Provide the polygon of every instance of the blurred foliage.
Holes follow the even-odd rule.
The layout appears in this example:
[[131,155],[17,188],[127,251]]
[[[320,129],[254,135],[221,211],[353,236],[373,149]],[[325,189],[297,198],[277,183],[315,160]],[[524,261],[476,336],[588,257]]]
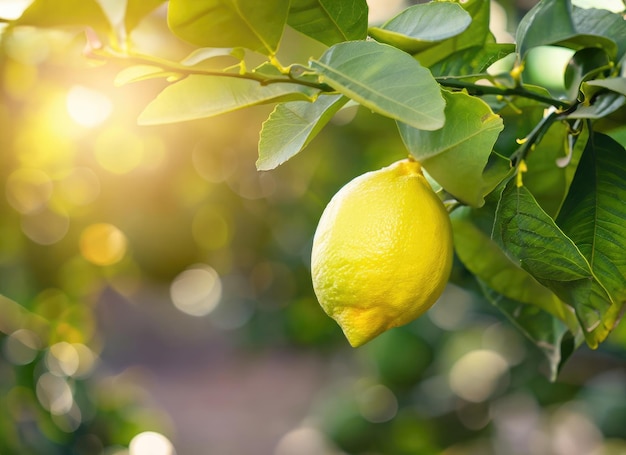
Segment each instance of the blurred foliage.
[[[100,331],[100,310],[112,293],[130,302],[152,292],[165,293],[181,311],[206,319],[206,330],[225,331],[244,352],[283,347],[319,355],[336,367],[327,388],[311,408],[305,431],[291,435],[304,446],[315,436],[324,440],[324,453],[377,454],[617,454],[626,452],[626,326],[622,324],[593,358],[582,348],[552,384],[533,367],[545,361],[542,353],[528,342],[484,299],[453,284],[427,317],[385,334],[358,351],[348,351],[339,328],[320,311],[311,288],[308,265],[311,240],[317,219],[327,201],[347,180],[407,155],[391,121],[363,110],[346,110],[303,152],[286,165],[266,174],[255,170],[259,126],[271,108],[260,107],[212,119],[158,127],[136,127],[139,111],[164,87],[161,80],[116,88],[111,84],[121,67],[108,63],[95,69],[81,56],[85,39],[76,33],[22,28],[0,37],[0,180],[3,190],[0,205],[0,454],[122,454],[142,431],[172,434],[172,423],[141,387],[141,374],[133,369],[110,371],[100,357],[110,343],[122,347],[136,341]],[[183,42],[158,41],[165,22],[158,10],[136,29],[132,38],[138,45],[180,59],[191,51]],[[452,281],[471,289],[472,276],[456,262]],[[315,46],[294,36],[290,47]],[[275,453],[289,453],[287,434]],[[198,305],[198,296],[211,299],[208,306]]]

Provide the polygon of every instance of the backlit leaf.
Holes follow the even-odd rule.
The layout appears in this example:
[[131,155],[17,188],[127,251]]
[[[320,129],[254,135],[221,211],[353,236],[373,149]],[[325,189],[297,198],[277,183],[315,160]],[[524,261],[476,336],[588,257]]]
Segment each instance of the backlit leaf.
[[259,157],[257,164],[257,170],[270,170],[283,163],[301,151],[328,122],[337,111],[349,100],[341,95],[320,95],[316,101],[312,103],[304,101],[294,101],[277,105],[275,109],[263,125],[260,136],[259,149]]
[[[481,206],[484,202],[483,197],[499,183],[499,179],[488,181],[483,180],[483,174],[498,135],[503,128],[502,119],[491,111],[489,106],[480,99],[461,92],[453,93],[444,91],[446,122],[443,128],[435,131],[426,131],[413,128],[405,124],[398,123],[402,139],[410,152],[424,167],[433,178],[447,191],[460,200],[473,206]],[[499,178],[504,178],[509,169],[508,163]]]
[[434,2],[415,5],[406,9],[379,27],[371,27],[369,33],[377,40],[394,46],[410,53],[416,53],[434,45],[439,42],[460,34],[468,28],[472,20],[471,16],[458,4],[445,2]]
[[199,46],[210,47],[242,47],[269,55],[275,53],[279,44],[287,18],[289,6],[289,0],[265,0],[261,2],[254,0],[170,0],[168,11],[168,25],[175,34],[183,39]]
[[316,90],[288,83],[277,83],[264,85],[252,80],[220,76],[212,76],[192,75],[167,87],[144,109],[139,118],[139,123],[143,125],[170,123],[213,116],[229,112],[246,107],[271,102],[310,99],[316,94]]
[[320,81],[327,84],[337,91],[354,100],[373,111],[417,128],[432,130],[440,128],[444,125],[444,102],[438,85],[428,70],[424,68],[408,54],[393,47],[372,41],[357,41],[337,44],[326,51],[319,60],[311,60],[310,65],[320,76]]
[[329,46],[345,41],[365,39],[367,34],[368,7],[365,0],[292,0],[287,21],[290,26],[304,34]]

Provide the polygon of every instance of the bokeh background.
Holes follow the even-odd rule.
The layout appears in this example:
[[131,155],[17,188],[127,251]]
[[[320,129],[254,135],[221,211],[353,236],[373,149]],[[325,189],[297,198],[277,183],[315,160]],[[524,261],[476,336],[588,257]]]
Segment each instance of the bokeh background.
[[[272,172],[255,171],[257,135],[272,106],[263,106],[210,119],[156,127],[137,127],[136,117],[165,84],[161,79],[118,87],[113,82],[123,63],[84,58],[85,37],[76,31],[20,29],[0,38],[0,455],[245,455],[434,454],[461,455],[626,455],[626,330],[622,327],[596,352],[581,348],[566,365],[557,382],[549,383],[544,355],[473,290],[471,276],[457,263],[445,294],[427,315],[356,350],[350,348],[336,325],[320,310],[310,285],[309,255],[316,223],[328,199],[351,178],[406,156],[392,122],[364,110],[344,110],[304,152]],[[177,60],[192,50],[166,32],[163,7],[138,26],[131,39],[142,51]],[[506,4],[493,8],[494,29],[502,41],[530,5]],[[323,51],[305,38],[290,31],[281,51],[285,61],[302,61]],[[371,1],[371,20],[380,22],[408,5],[404,1]],[[0,17],[14,18],[28,1],[0,0]]]

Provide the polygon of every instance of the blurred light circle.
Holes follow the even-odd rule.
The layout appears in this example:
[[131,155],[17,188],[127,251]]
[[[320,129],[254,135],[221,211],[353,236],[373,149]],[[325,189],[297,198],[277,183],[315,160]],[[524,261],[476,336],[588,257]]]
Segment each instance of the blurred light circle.
[[37,212],[22,216],[21,221],[21,227],[22,231],[30,240],[41,245],[51,245],[58,242],[64,238],[68,231],[70,222],[68,215],[61,210],[57,209],[53,210],[47,207],[42,210]]
[[204,316],[210,313],[217,307],[222,295],[222,285],[221,280],[217,272],[211,267],[207,265],[198,265],[184,271],[177,276],[172,283],[170,289],[170,295],[173,303],[179,310],[193,316]]
[[113,109],[113,105],[111,101],[107,96],[100,92],[80,85],[76,85],[71,88],[68,93],[66,99],[66,106],[69,114],[73,121],[82,126],[89,127],[94,127],[104,122],[111,114]]
[[58,376],[71,376],[75,374],[79,366],[79,353],[73,345],[67,342],[60,342],[51,346],[47,352],[45,361],[47,367],[50,372]]
[[138,434],[131,440],[129,447],[129,455],[174,455],[175,453],[173,445],[166,437],[159,433],[150,431],[146,431]]
[[324,434],[315,428],[305,427],[301,427],[293,430],[284,435],[279,441],[273,455],[314,455],[331,454],[328,442]]
[[65,379],[49,373],[44,373],[39,378],[36,385],[36,394],[38,399],[42,406],[53,414],[58,415],[62,415],[68,413],[72,408],[74,402],[71,388]]
[[4,344],[4,352],[8,360],[15,365],[25,365],[31,363],[36,357],[39,349],[41,345],[41,341],[37,334],[27,329],[18,329],[6,338]]
[[494,351],[481,349],[472,351],[466,354],[457,361],[452,367],[449,374],[449,379],[450,387],[456,395],[470,402],[478,403],[486,400],[495,392],[499,384],[499,380],[508,372],[508,364],[505,358],[500,354]]
[[386,422],[394,418],[398,410],[398,403],[396,397],[390,389],[380,383],[369,387],[359,392],[357,398],[357,405],[362,416],[367,420],[373,423],[379,423]]
[[70,203],[77,206],[84,206],[94,201],[100,193],[100,181],[97,175],[91,169],[84,167],[78,167],[71,170],[59,181],[58,188],[64,199]]
[[85,345],[81,343],[75,343],[72,345],[77,352],[79,359],[78,367],[72,376],[75,378],[83,378],[88,376],[93,370],[95,366],[98,359],[97,354],[93,352],[90,348]]
[[97,223],[89,226],[82,232],[79,245],[81,253],[85,259],[94,264],[102,266],[111,265],[120,261],[125,255],[127,248],[127,241],[126,237],[118,228],[111,224],[105,223]]
[[102,131],[96,138],[94,148],[94,155],[99,165],[104,169],[115,174],[125,174],[135,169],[141,164],[144,154],[144,143],[137,135],[125,129],[117,127],[112,127]]
[[7,179],[6,184],[6,196],[9,203],[17,212],[24,214],[28,214],[36,212],[43,208],[50,199],[53,192],[53,185],[49,176],[42,171],[37,169],[21,168],[11,173]]

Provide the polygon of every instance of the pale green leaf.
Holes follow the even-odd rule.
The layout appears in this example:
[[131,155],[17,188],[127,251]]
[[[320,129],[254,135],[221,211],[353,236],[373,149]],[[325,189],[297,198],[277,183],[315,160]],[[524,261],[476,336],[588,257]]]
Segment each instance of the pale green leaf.
[[287,18],[289,6],[289,0],[265,0],[261,2],[254,0],[207,0],[203,1],[189,0],[170,0],[168,12],[168,25],[177,36],[196,45],[206,47],[242,47],[269,55],[274,54],[278,47]]
[[159,6],[165,2],[165,0],[126,0],[127,2],[125,17],[125,27],[128,33],[132,30],[149,14]]
[[375,112],[415,127],[427,130],[442,128],[445,120],[444,111],[444,103],[439,86],[430,73],[408,54],[393,47],[372,41],[357,41],[337,44],[326,51],[319,60],[311,60],[310,65],[320,76],[320,81]]
[[457,52],[477,46],[481,47],[486,43],[491,42],[495,42],[489,28],[490,18],[490,2],[483,0],[470,0],[461,3],[462,8],[470,15],[472,19],[471,23],[467,29],[461,33],[445,40],[416,54],[415,57],[422,65],[429,67]]
[[[426,131],[413,128],[405,124],[398,123],[402,139],[410,152],[442,187],[456,198],[473,206],[481,206],[484,202],[484,196],[492,190],[499,181],[484,181],[483,174],[495,142],[503,126],[501,118],[492,112],[489,106],[480,99],[461,92],[453,93],[444,91],[446,123],[441,129],[434,131]],[[500,179],[509,171],[507,166]]]
[[212,76],[192,75],[167,87],[144,109],[139,118],[139,123],[143,125],[163,124],[208,117],[230,112],[242,108],[265,103],[281,101],[311,99],[318,92],[312,89],[288,83],[276,83],[264,85],[252,80],[221,76]]
[[259,149],[259,158],[256,164],[258,170],[270,170],[285,162],[305,148],[308,144],[327,123],[340,108],[349,100],[341,95],[320,95],[316,101],[312,103],[304,101],[296,101],[278,104],[263,125],[260,136]]
[[587,81],[585,84],[586,85],[607,89],[620,94],[626,96],[626,77],[614,77],[616,78],[599,79]]
[[368,8],[366,0],[292,0],[287,21],[290,26],[302,33],[329,46],[340,42],[347,41],[365,39],[367,34]]
[[157,66],[147,65],[136,65],[125,68],[118,73],[115,78],[114,83],[116,86],[120,86],[139,81],[161,77],[165,78],[176,74],[165,70]]
[[111,25],[105,13],[99,3],[95,0],[58,0],[54,1],[46,0],[34,0],[18,19],[13,22],[13,25],[29,25],[41,27],[80,26],[84,27],[88,26],[92,28],[97,32],[105,35],[111,33]]
[[416,53],[433,46],[439,42],[460,34],[467,29],[472,21],[471,15],[458,4],[445,2],[430,2],[432,3],[419,4],[408,8],[379,27],[370,27],[369,34],[377,40],[401,49],[409,53]]

